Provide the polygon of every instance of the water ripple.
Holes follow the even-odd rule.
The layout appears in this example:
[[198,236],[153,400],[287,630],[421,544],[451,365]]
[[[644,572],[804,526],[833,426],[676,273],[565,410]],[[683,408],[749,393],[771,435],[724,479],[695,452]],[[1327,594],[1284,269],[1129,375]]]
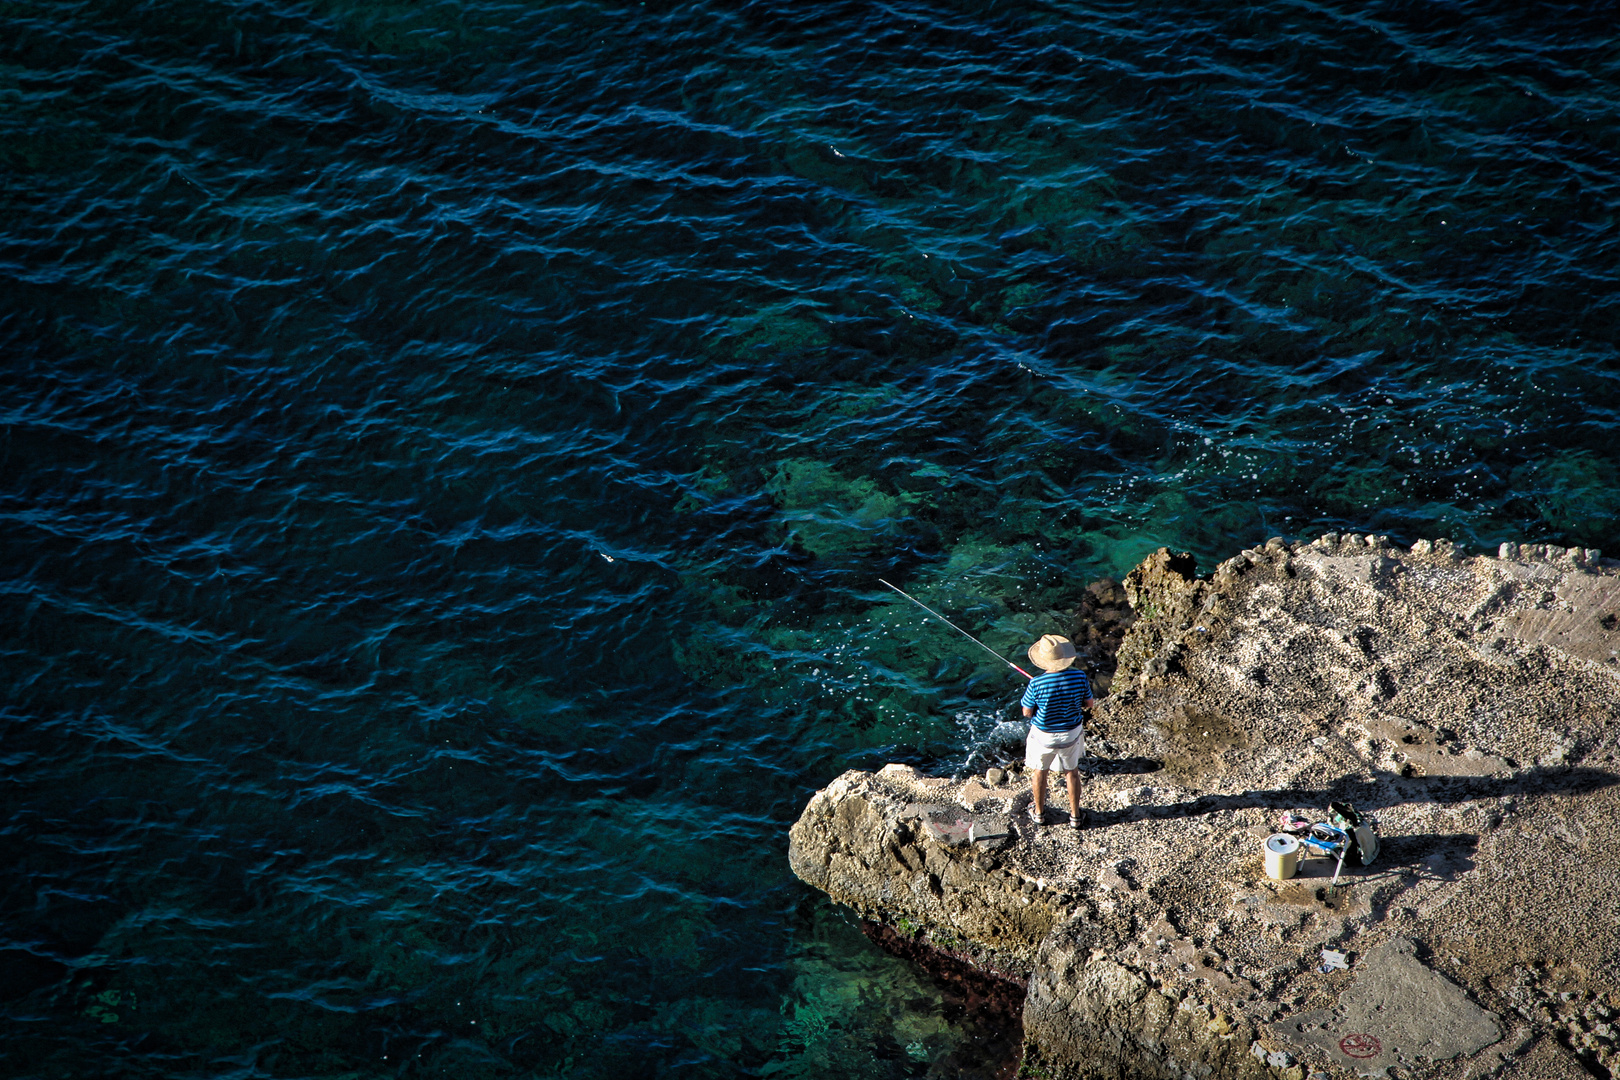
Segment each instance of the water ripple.
[[[0,10],[0,383],[0,573],[4,853],[22,885],[4,905],[0,1007],[28,1033],[0,1048],[11,1073],[236,1071],[735,1076],[823,1068],[872,1077],[983,1067],[938,997],[794,885],[783,861],[784,832],[808,793],[844,768],[900,758],[948,770],[980,753],[1015,688],[872,584],[881,574],[939,602],[1001,649],[1016,649],[1090,582],[1167,543],[1211,561],[1271,535],[1343,531],[1620,547],[1613,451],[1620,117],[1610,20],[1581,5],[1133,7],[978,3],[663,5],[81,3]],[[856,986],[887,1006],[840,1013]]]

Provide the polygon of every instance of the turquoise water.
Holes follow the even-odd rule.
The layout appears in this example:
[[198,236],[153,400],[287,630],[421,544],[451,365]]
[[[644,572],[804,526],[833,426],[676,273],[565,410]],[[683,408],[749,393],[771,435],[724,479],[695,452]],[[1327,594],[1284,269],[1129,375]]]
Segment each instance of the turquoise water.
[[1265,537],[1352,530],[1487,549],[1505,538],[1620,549],[1616,451],[1620,50],[1610,16],[1577,5],[904,3],[886,5],[0,0],[0,581],[0,1010],[0,1073],[18,1077],[874,1077],[989,1075],[1003,1063],[991,1032],[924,974],[880,952],[786,870],[786,831],[810,792],[846,768],[903,759],[949,773],[990,756],[1017,687],[1011,674],[877,585],[880,576],[914,591],[1005,652],[1052,628],[1089,584],[1167,543],[1212,562]]

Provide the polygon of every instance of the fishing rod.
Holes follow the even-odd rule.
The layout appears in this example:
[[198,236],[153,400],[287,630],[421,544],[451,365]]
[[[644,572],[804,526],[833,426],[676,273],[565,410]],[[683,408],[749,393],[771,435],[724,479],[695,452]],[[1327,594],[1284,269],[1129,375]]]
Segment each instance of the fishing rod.
[[1029,673],[1005,657],[991,649],[982,642],[914,597],[883,579],[878,579],[881,583],[918,606],[963,635],[1028,679],[1034,678]]

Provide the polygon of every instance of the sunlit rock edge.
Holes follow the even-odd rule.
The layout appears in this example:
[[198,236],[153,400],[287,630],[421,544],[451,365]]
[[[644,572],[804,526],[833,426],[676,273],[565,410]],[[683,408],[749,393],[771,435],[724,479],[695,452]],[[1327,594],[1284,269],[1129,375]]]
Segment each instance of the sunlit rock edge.
[[[791,831],[790,862],[798,876],[864,916],[1024,987],[1025,1073],[1055,1077],[1287,1077],[1373,1075],[1438,1077],[1584,1077],[1620,1067],[1614,1021],[1620,1006],[1620,777],[1620,565],[1594,551],[1505,544],[1495,556],[1464,556],[1443,540],[1396,548],[1383,537],[1329,536],[1303,544],[1274,539],[1196,577],[1191,556],[1160,549],[1124,580],[1135,617],[1119,648],[1112,688],[1089,725],[1097,757],[1083,790],[1084,830],[1032,825],[1028,779],[1016,768],[956,782],[900,766],[842,775],[814,796]],[[1321,814],[1334,798],[1376,817],[1385,848],[1375,866],[1347,869],[1339,892],[1326,891],[1334,866],[1314,858],[1288,883],[1265,878],[1260,846],[1285,808]],[[1349,954],[1349,970],[1319,970],[1326,947]],[[1049,805],[1066,806],[1055,785]]]

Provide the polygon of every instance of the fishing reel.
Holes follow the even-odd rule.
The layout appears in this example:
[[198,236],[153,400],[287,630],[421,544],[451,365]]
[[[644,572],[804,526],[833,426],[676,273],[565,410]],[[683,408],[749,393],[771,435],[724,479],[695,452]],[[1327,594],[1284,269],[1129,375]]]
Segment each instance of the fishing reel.
[[1300,837],[1301,844],[1310,854],[1331,858],[1338,858],[1346,851],[1351,841],[1350,836],[1344,831],[1326,823],[1319,822],[1311,825],[1305,834]]
[[1306,850],[1307,854],[1337,856],[1343,845],[1348,842],[1350,836],[1343,830],[1326,822],[1314,822],[1296,812],[1284,812],[1278,824],[1279,830],[1295,836]]

